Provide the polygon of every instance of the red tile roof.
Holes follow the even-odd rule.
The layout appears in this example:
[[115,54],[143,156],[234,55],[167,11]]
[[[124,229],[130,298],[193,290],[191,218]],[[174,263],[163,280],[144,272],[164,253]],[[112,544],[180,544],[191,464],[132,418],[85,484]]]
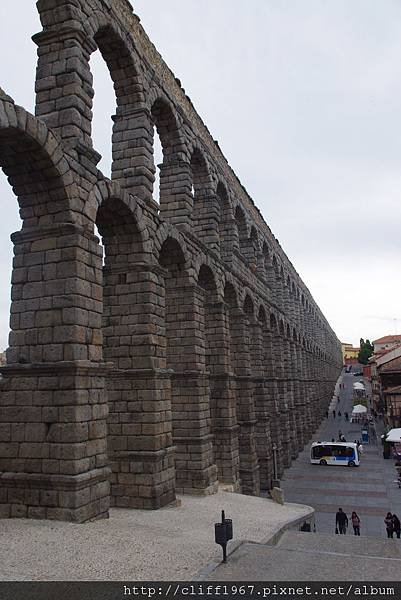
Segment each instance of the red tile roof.
[[390,335],[384,336],[376,340],[373,340],[374,345],[375,344],[380,343],[385,343],[401,341],[401,334],[399,335]]

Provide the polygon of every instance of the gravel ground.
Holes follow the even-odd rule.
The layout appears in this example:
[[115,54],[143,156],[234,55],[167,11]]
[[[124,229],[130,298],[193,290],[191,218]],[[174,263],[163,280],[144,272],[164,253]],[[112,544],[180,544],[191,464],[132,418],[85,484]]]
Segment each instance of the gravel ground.
[[209,564],[221,560],[221,549],[214,542],[214,523],[220,520],[222,508],[226,511],[226,518],[233,518],[234,542],[247,541],[266,542],[281,529],[311,513],[310,507],[294,504],[279,505],[270,500],[220,491],[214,495],[206,497],[181,496],[181,506],[168,507],[155,511],[112,509],[108,519],[80,525],[60,522],[19,519],[0,519],[0,531],[2,542],[0,548],[0,580],[125,580],[129,581],[160,580],[191,580]]

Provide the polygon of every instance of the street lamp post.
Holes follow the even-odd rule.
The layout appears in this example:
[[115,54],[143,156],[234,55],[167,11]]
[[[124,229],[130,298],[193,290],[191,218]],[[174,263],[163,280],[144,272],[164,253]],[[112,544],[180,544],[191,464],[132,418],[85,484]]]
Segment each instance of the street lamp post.
[[277,446],[274,442],[272,446],[273,456],[273,476],[274,474],[273,483],[273,487],[280,487],[280,480],[278,479],[277,458],[277,450],[278,450]]

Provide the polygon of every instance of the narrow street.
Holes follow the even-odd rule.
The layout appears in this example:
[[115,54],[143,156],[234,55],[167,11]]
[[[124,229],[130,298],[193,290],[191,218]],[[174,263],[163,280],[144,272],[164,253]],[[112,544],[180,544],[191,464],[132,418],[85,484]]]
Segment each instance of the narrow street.
[[[340,506],[345,511],[349,519],[352,511],[356,511],[361,520],[361,535],[365,535],[384,538],[386,534],[383,520],[388,510],[401,516],[401,491],[395,483],[396,473],[392,459],[383,460],[381,442],[371,437],[370,444],[365,444],[360,466],[355,468],[336,466],[311,465],[309,461],[310,455],[310,445],[312,441],[330,441],[339,437],[339,429],[344,434],[347,441],[361,440],[361,425],[345,421],[344,413],[351,415],[352,407],[353,384],[363,378],[344,373],[342,381],[345,387],[340,390],[340,398],[336,408],[336,419],[331,412],[289,470],[285,471],[282,483],[285,501],[306,504],[316,508],[316,528],[319,533],[335,533],[335,514]],[[380,439],[382,424],[378,421],[376,428]],[[351,522],[347,534],[353,533]],[[341,411],[341,419],[337,416]],[[369,384],[365,381],[367,388]]]

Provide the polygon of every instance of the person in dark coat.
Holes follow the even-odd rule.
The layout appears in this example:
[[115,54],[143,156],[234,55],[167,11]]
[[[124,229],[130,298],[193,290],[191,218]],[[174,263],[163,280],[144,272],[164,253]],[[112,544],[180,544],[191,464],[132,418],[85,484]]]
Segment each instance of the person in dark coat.
[[339,533],[342,534],[346,534],[346,530],[348,525],[348,520],[347,515],[343,512],[342,508],[339,508],[337,513],[336,514],[336,529],[338,529]]
[[333,412],[333,417],[335,420],[336,416],[336,411],[335,410],[331,411]]
[[400,539],[401,529],[401,524],[396,514],[393,514],[392,516],[392,520],[393,530],[396,535],[398,539]]
[[341,418],[341,411],[338,411],[338,417]]

